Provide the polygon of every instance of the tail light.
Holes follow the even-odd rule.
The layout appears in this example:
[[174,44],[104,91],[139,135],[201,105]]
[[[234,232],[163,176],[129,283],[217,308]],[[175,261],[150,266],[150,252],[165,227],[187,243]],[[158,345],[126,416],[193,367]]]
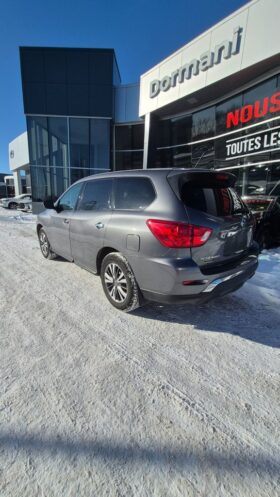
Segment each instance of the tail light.
[[189,248],[202,246],[206,243],[212,233],[212,229],[207,227],[197,226],[190,224],[169,221],[150,219],[146,223],[153,234],[159,241],[164,246],[171,248]]

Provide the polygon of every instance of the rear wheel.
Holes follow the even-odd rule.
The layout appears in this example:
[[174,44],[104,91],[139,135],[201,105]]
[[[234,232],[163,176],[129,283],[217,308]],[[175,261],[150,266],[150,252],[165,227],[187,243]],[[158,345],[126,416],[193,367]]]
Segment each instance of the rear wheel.
[[109,253],[102,262],[100,275],[104,292],[107,298],[112,305],[118,309],[128,312],[135,309],[141,305],[141,293],[134,275],[130,266],[126,258],[121,253]]
[[46,259],[54,259],[56,258],[56,254],[52,251],[46,234],[43,228],[41,228],[38,234],[40,247],[42,254]]

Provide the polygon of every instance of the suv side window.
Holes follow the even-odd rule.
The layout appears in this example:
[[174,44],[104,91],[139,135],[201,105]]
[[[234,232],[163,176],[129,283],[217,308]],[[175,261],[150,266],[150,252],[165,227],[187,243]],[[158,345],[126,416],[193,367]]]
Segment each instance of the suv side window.
[[106,211],[111,209],[111,201],[112,183],[112,179],[102,179],[96,180],[88,181],[85,186],[83,193],[79,201],[78,206],[78,210],[97,211]]
[[64,211],[69,211],[74,210],[83,183],[79,183],[72,186],[60,199],[58,205],[58,210],[59,212]]
[[151,204],[154,200],[156,196],[154,188],[151,182],[148,178],[140,177],[132,177],[130,178],[126,177],[121,178],[116,178],[114,181],[114,203],[115,209],[141,210],[145,208]]

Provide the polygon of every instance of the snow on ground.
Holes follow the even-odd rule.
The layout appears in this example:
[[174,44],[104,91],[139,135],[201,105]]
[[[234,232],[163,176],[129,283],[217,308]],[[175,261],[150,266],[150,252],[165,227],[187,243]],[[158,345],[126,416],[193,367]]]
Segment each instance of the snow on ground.
[[103,295],[99,278],[62,259],[47,261],[41,255],[36,237],[34,216],[14,214],[0,208],[0,326],[1,348],[0,375],[0,496],[5,497],[159,496],[214,497],[280,496],[280,429],[279,376],[280,352],[280,249],[262,253],[258,273],[240,291],[203,306],[174,306],[148,305],[130,314],[124,314],[112,308]]

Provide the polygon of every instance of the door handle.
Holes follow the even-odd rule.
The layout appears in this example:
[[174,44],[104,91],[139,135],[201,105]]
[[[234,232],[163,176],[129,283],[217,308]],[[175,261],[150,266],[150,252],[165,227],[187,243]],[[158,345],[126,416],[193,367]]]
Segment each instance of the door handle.
[[101,229],[104,228],[104,224],[101,222],[99,222],[95,225],[97,229]]
[[64,219],[64,221],[62,221],[66,224],[69,224],[69,219]]

